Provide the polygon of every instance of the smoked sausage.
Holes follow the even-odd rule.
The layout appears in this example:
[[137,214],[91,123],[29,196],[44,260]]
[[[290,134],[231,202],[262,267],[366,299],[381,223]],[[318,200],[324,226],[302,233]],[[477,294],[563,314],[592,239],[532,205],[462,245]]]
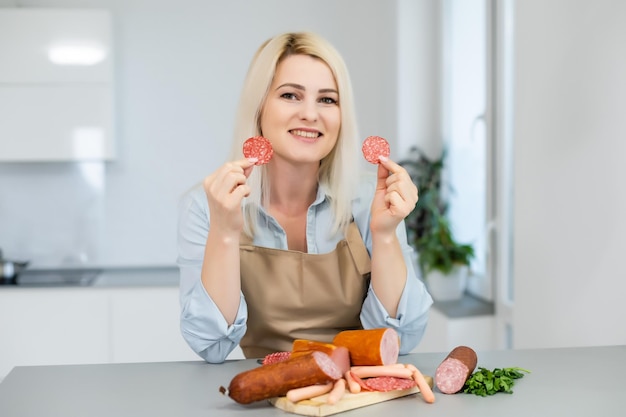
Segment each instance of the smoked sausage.
[[347,330],[338,333],[333,340],[334,345],[346,347],[349,351],[352,366],[365,365],[389,365],[397,363],[399,354],[400,344],[399,336],[395,330],[391,328],[375,328],[377,329]]
[[232,379],[228,388],[228,395],[235,401],[241,404],[247,404],[257,401],[285,395],[291,389],[332,382],[342,377],[342,372],[328,355],[322,352],[316,351],[305,355],[293,357],[283,361],[258,367],[238,374]]
[[447,394],[453,394],[460,391],[469,377],[471,376],[477,365],[477,355],[475,351],[469,347],[465,346],[458,346],[453,349],[437,368],[435,374],[435,383],[440,392]]
[[348,349],[342,346],[338,346],[333,344],[305,339],[295,339],[293,342],[291,356],[296,356],[305,354],[312,351],[320,351],[329,355],[341,370],[342,374],[346,372],[350,369],[350,358]]

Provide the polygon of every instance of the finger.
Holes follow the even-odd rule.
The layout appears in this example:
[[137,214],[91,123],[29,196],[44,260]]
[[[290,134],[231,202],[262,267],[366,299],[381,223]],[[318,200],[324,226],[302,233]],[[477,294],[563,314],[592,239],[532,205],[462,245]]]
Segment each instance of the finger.
[[386,190],[387,186],[387,180],[390,174],[387,168],[385,168],[382,164],[378,164],[377,175],[377,182],[376,189],[379,190]]
[[413,204],[417,203],[418,197],[417,188],[412,182],[408,181],[395,181],[388,184],[387,193],[395,192],[399,194],[402,199],[408,203]]
[[248,178],[253,170],[255,165],[258,160],[258,158],[245,158],[243,159],[238,161],[243,169],[244,175]]
[[[208,195],[219,201],[224,201],[230,198],[233,192],[240,186],[246,184],[247,177],[240,163],[228,163],[223,166],[217,171],[205,179],[204,186]],[[244,189],[243,194],[249,194],[249,189]],[[244,163],[245,167],[248,164]]]
[[410,212],[413,205],[407,202],[398,192],[393,192],[388,194],[384,197],[386,202],[393,215],[404,218]]
[[251,189],[247,184],[243,184],[234,188],[232,192],[231,191],[231,195],[235,200],[236,201],[240,202],[243,198],[249,196]]
[[379,166],[383,166],[388,172],[388,175],[390,175],[400,171],[406,171],[403,167],[387,157],[382,156],[380,157],[379,158]]

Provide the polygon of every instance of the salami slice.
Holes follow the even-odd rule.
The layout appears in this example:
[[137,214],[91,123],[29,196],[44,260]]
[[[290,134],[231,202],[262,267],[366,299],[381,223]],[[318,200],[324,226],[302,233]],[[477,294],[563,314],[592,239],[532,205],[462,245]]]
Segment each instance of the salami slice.
[[407,379],[389,376],[382,376],[378,377],[368,378],[363,380],[364,384],[372,391],[386,392],[390,391],[407,389],[415,387],[417,385],[413,379]]
[[277,352],[271,353],[265,356],[262,362],[262,365],[267,365],[276,363],[284,361],[290,358],[291,356],[291,352],[285,351],[287,352]]
[[271,144],[268,139],[261,136],[256,136],[247,139],[243,145],[243,153],[244,157],[249,158],[257,158],[255,165],[262,165],[268,163],[271,159],[273,155],[273,149]]
[[365,139],[362,145],[362,151],[364,156],[367,161],[373,164],[378,164],[380,156],[389,157],[390,155],[390,148],[389,144],[386,139],[378,136],[370,136]]

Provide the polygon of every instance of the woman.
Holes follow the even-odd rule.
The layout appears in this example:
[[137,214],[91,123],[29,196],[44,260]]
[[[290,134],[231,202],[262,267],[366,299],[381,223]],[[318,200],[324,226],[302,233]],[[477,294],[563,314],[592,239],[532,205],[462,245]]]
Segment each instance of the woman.
[[[190,346],[209,363],[222,362],[239,343],[246,357],[261,357],[271,352],[289,350],[295,337],[329,342],[339,330],[358,328],[393,327],[401,336],[401,353],[407,353],[417,345],[424,332],[431,300],[412,265],[403,220],[416,205],[417,190],[404,169],[387,158],[381,158],[376,178],[355,178],[360,156],[351,86],[346,67],[338,52],[322,38],[310,33],[287,33],[273,38],[264,43],[254,56],[243,87],[236,124],[231,162],[224,164],[184,197],[180,204],[178,259],[181,275],[181,331]],[[264,136],[272,143],[274,156],[267,165],[255,166],[256,159],[242,158],[242,143],[251,136]]]

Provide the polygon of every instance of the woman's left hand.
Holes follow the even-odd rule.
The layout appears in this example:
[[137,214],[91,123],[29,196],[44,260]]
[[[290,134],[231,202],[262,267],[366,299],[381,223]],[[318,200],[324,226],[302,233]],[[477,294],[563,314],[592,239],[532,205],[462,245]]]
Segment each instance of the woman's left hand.
[[388,158],[381,157],[378,168],[376,189],[371,209],[371,217],[370,228],[373,233],[389,234],[394,233],[398,225],[413,209],[418,199],[418,191],[405,168],[399,165]]

